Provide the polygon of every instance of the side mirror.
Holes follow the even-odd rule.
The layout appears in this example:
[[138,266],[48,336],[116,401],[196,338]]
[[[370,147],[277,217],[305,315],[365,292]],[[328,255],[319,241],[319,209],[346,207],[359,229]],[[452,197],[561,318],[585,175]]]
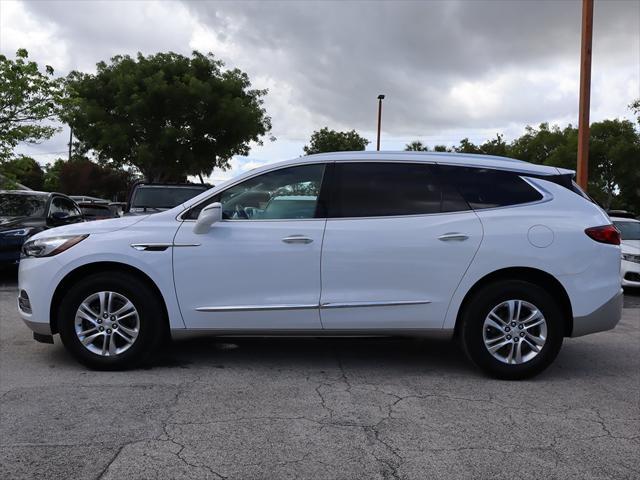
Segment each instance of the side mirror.
[[48,217],[47,222],[48,226],[54,227],[63,225],[68,224],[69,216],[66,212],[54,212]]
[[196,234],[203,234],[208,232],[213,224],[222,220],[222,207],[221,203],[217,202],[205,206],[201,211],[194,226],[193,231]]

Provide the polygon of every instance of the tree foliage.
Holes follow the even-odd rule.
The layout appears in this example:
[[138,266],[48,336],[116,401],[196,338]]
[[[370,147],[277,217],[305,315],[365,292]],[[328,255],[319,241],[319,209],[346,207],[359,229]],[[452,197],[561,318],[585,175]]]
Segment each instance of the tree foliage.
[[29,60],[27,49],[18,49],[14,61],[0,54],[0,163],[15,157],[14,150],[20,142],[37,143],[49,138],[58,130],[54,126],[41,124],[44,121],[54,119],[58,112],[58,106],[62,93],[61,80],[54,78],[54,69],[47,65],[44,72],[40,71],[37,63]]
[[366,146],[370,143],[367,139],[359,135],[355,130],[347,131],[341,131],[329,130],[327,126],[319,130],[312,133],[309,144],[303,148],[305,155],[321,153],[343,151],[360,151],[365,150]]
[[3,181],[0,185],[0,188],[16,188],[18,183],[34,190],[42,190],[44,185],[44,171],[40,165],[32,158],[25,156],[18,156],[0,164],[0,173],[3,177]]
[[[606,208],[620,208],[640,213],[640,134],[631,121],[615,119],[592,123],[590,130],[589,179],[589,194]],[[462,139],[452,150],[461,153],[486,154],[511,157],[533,163],[572,169],[576,169],[578,130],[571,125],[562,128],[543,123],[536,127],[527,126],[524,134],[509,143],[505,142],[502,135],[498,134],[493,138],[479,145],[474,144],[467,138]],[[406,150],[428,151],[429,147],[417,141],[406,145]]]
[[640,122],[640,98],[638,98],[629,105],[630,110],[637,116],[637,120],[639,124]]
[[61,159],[56,160],[53,164],[48,164],[44,182],[45,190],[54,191],[71,195],[93,196],[114,201],[124,201],[133,182],[138,179],[132,172],[122,169],[115,169],[108,165],[100,165],[80,155],[74,155],[69,161]]
[[148,181],[170,181],[183,178],[187,175],[209,175],[214,168],[227,169],[232,155],[248,155],[251,142],[261,143],[261,138],[271,130],[271,121],[262,105],[266,90],[251,89],[250,77],[238,69],[225,70],[223,63],[210,54],[206,55],[194,51],[190,58],[171,52],[147,56],[140,54],[135,58],[126,55],[113,57],[110,63],[98,62],[96,75],[72,71],[67,78],[68,96],[65,101],[64,120],[72,126],[78,142],[76,151],[81,154],[92,150],[100,162],[110,161],[117,166],[131,165],[139,169]]
[[425,152],[429,151],[429,147],[418,140],[416,140],[411,142],[405,146],[405,151],[410,151]]

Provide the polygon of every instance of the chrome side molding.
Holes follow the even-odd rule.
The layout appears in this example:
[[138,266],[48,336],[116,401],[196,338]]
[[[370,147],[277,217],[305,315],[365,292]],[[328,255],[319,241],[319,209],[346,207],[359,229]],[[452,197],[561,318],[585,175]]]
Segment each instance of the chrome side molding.
[[135,243],[130,245],[133,248],[139,251],[163,251],[171,247],[196,247],[202,244],[192,244],[184,243],[180,244],[166,243]]
[[430,304],[432,301],[388,301],[366,302],[332,302],[324,303],[319,306],[322,308],[345,308],[368,307],[400,306],[419,305]]
[[205,312],[225,312],[248,311],[258,311],[281,310],[295,310],[314,309],[318,308],[318,304],[287,304],[285,305],[253,305],[231,306],[214,306],[208,307],[208,306],[196,308],[196,311]]
[[345,308],[368,307],[401,306],[419,305],[430,304],[432,301],[387,301],[383,302],[350,302],[314,304],[296,304],[274,305],[240,305],[218,306],[208,306],[198,307],[194,310],[201,312],[232,312],[255,311],[284,310],[296,310],[324,308]]

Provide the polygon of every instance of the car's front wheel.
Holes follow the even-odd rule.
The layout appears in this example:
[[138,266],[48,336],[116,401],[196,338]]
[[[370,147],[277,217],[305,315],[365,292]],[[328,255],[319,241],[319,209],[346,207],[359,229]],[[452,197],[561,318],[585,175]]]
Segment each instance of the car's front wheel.
[[536,375],[549,366],[559,352],[564,337],[564,321],[561,310],[553,297],[545,290],[537,285],[525,281],[513,280],[492,283],[479,290],[467,304],[462,315],[461,339],[465,350],[470,359],[484,371],[494,377],[504,379],[523,379]]
[[114,370],[134,367],[147,358],[157,346],[162,337],[164,314],[154,291],[144,282],[130,274],[118,272],[107,272],[90,275],[71,287],[62,300],[58,313],[58,327],[63,344],[78,361],[93,369]]

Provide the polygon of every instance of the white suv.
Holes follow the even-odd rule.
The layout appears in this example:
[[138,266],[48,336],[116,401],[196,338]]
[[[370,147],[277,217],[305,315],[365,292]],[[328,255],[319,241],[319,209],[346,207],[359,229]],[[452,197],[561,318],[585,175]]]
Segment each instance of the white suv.
[[497,157],[405,152],[345,152],[304,157],[260,168],[220,185],[170,210],[152,215],[72,225],[42,232],[25,244],[19,274],[19,311],[37,340],[50,342],[58,332],[65,346],[82,364],[101,369],[129,368],[147,357],[165,336],[199,330],[222,335],[434,335],[459,338],[471,360],[489,374],[502,378],[521,378],[537,374],[552,362],[566,336],[578,336],[613,328],[621,317],[620,236],[605,213],[572,183],[573,172]]

